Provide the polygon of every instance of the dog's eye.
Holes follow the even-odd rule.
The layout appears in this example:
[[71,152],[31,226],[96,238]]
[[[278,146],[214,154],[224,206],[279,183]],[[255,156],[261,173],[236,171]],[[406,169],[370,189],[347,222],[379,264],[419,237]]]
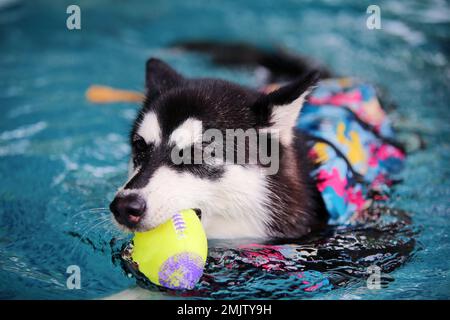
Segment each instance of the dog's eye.
[[147,158],[148,158],[150,154],[153,150],[155,146],[151,143],[147,144],[143,138],[136,134],[133,138],[132,142],[133,156],[133,161],[135,166],[136,166]]
[[148,147],[148,146],[144,139],[141,137],[137,135],[136,134],[133,138],[132,146],[136,153],[137,154],[145,152]]

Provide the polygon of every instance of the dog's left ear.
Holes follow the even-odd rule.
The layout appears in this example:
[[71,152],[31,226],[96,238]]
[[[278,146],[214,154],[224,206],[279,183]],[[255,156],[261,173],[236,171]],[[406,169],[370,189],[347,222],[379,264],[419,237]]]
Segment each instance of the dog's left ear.
[[149,99],[153,99],[157,97],[161,94],[183,83],[184,78],[166,63],[161,60],[154,58],[150,58],[146,64],[146,84],[147,94]]
[[296,123],[300,111],[303,105],[305,98],[317,82],[320,76],[318,71],[313,70],[307,73],[303,76],[278,89],[260,97],[252,107],[257,117],[257,127],[264,129],[273,129],[278,130],[281,143],[288,146],[292,141],[293,135],[293,129]]

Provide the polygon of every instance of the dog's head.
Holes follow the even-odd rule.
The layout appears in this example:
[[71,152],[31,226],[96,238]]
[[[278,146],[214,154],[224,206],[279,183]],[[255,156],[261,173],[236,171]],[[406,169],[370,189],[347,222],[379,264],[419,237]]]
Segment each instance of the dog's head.
[[[149,59],[146,68],[146,83],[147,95],[142,109],[135,121],[131,134],[132,151],[128,181],[119,190],[110,207],[118,224],[128,231],[145,231],[155,227],[169,219],[177,211],[188,208],[200,208],[203,212],[202,221],[215,214],[245,214],[245,209],[256,214],[267,206],[267,184],[263,173],[268,164],[259,162],[260,148],[256,149],[256,161],[250,164],[249,145],[244,148],[244,163],[236,163],[239,156],[237,146],[239,138],[225,141],[229,131],[238,129],[247,134],[253,130],[265,133],[266,145],[281,142],[281,146],[290,145],[293,136],[292,132],[307,89],[317,80],[317,74],[311,73],[299,80],[270,93],[266,94],[225,81],[212,79],[187,79],[158,59]],[[231,163],[225,154],[231,149],[234,156]],[[224,138],[222,148],[217,147],[221,144],[220,135]],[[261,139],[258,135],[255,143],[260,144]]]

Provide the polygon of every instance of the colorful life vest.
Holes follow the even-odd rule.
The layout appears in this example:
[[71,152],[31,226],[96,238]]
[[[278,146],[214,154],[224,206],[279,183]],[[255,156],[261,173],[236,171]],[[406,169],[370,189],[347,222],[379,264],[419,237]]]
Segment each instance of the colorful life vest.
[[297,128],[309,137],[310,150],[309,154],[318,167],[312,172],[317,182],[317,186],[323,197],[330,216],[330,223],[336,224],[348,222],[356,218],[376,200],[385,200],[387,196],[387,191],[392,184],[394,174],[399,172],[406,154],[393,141],[394,134],[388,118],[378,101],[374,87],[350,78],[322,80],[305,103],[297,121]]

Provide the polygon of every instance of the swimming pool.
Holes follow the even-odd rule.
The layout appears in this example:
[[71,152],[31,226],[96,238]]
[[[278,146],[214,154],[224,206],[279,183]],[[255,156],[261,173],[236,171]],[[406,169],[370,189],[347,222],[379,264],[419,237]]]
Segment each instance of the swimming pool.
[[[203,58],[163,49],[167,44],[179,39],[203,38],[242,40],[264,45],[275,43],[317,58],[341,74],[354,75],[384,86],[398,106],[391,114],[403,137],[415,131],[423,137],[427,147],[410,155],[402,175],[403,182],[396,187],[389,205],[410,212],[418,242],[409,261],[389,274],[393,281],[380,290],[369,290],[364,281],[354,281],[333,290],[326,283],[321,290],[307,293],[292,288],[293,279],[248,270],[249,279],[242,273],[242,280],[253,279],[246,287],[229,281],[232,275],[215,263],[210,269],[216,276],[215,287],[209,287],[209,296],[250,298],[355,299],[450,299],[450,196],[449,126],[450,66],[448,59],[450,32],[450,5],[444,1],[380,2],[382,25],[380,30],[366,29],[366,9],[370,1],[348,4],[344,1],[286,1],[282,3],[269,1],[223,1],[206,4],[200,1],[129,1],[122,6],[110,1],[77,1],[82,13],[81,30],[67,30],[66,25],[66,8],[72,1],[14,1],[0,9],[0,171],[3,182],[0,187],[0,299],[30,298],[53,299],[96,298],[113,294],[133,286],[136,281],[127,277],[112,256],[126,239],[109,221],[107,207],[116,189],[126,178],[128,150],[127,135],[138,106],[131,104],[100,106],[89,104],[84,97],[85,89],[92,83],[142,90],[145,60],[153,55],[163,58],[190,76],[217,76],[251,85],[252,73],[212,67]],[[68,290],[66,268],[75,264],[81,269],[81,290]],[[143,295],[149,298],[172,298],[165,292],[150,290]],[[227,243],[211,243],[218,248],[235,245]]]

